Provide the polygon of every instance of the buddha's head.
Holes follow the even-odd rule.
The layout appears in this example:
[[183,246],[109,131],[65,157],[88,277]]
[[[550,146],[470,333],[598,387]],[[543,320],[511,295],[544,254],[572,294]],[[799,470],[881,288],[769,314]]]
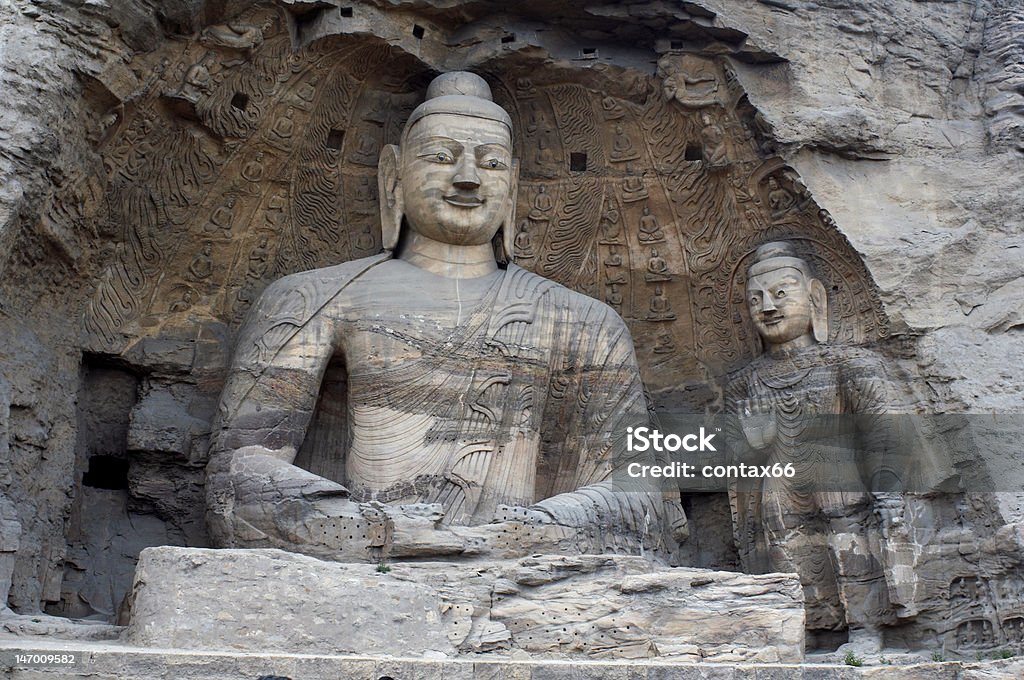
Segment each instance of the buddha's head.
[[381,152],[378,175],[384,248],[392,251],[397,245],[403,224],[421,235],[440,242],[455,245],[478,245],[490,243],[500,228],[505,258],[510,258],[515,235],[514,214],[519,165],[512,157],[511,119],[507,112],[492,101],[490,88],[481,77],[467,72],[453,72],[436,77],[428,87],[426,101],[413,111],[404,127],[399,146],[389,145]]
[[798,256],[791,243],[785,242],[769,242],[756,249],[753,262],[748,272],[746,287],[748,307],[755,327],[769,349],[803,338],[809,343],[827,341],[827,296],[823,284],[815,278],[807,262]]

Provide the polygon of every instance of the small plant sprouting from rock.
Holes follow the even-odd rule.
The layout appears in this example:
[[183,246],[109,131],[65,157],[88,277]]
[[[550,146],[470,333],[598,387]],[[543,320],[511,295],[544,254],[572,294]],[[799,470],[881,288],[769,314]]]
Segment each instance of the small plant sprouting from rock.
[[376,571],[383,574],[391,572],[391,568],[382,560],[377,564]]
[[851,666],[858,666],[858,667],[863,665],[863,659],[857,657],[853,651],[847,651],[844,661],[845,664]]
[[941,662],[945,661],[944,656],[941,651],[934,651],[931,656],[932,661]]

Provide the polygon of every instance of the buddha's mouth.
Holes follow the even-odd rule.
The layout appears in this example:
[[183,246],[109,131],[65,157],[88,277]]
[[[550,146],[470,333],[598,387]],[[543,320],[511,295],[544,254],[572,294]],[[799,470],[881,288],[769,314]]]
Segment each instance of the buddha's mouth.
[[470,208],[482,206],[485,201],[479,197],[473,196],[468,196],[456,194],[444,196],[444,200],[448,203],[459,207]]
[[771,317],[762,317],[762,323],[766,326],[773,326],[777,325],[782,322],[784,317],[780,316],[773,316]]

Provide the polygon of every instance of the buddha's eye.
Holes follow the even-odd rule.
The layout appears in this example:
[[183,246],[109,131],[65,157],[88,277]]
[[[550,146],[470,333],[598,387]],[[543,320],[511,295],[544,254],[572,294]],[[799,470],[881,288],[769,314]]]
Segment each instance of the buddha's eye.
[[444,151],[440,151],[434,154],[434,160],[440,163],[451,163],[454,159],[450,153]]
[[756,305],[760,304],[760,298],[756,296],[752,296],[750,299],[750,304],[752,305]]
[[507,166],[500,160],[496,158],[491,158],[483,161],[482,164],[483,167],[489,169],[501,169]]
[[779,298],[785,297],[786,293],[787,292],[783,289],[779,289],[776,293],[776,297]]

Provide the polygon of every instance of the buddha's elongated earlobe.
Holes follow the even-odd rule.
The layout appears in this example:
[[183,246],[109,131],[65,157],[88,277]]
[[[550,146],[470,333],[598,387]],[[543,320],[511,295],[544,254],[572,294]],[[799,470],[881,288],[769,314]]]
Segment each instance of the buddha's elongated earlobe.
[[380,157],[378,167],[378,192],[380,203],[380,210],[382,234],[382,249],[391,251],[395,249],[399,239],[404,210],[404,205],[399,175],[399,165],[400,151],[397,145],[388,145],[383,148]]
[[513,158],[510,175],[510,184],[507,202],[507,209],[500,229],[502,232],[501,243],[504,253],[500,253],[498,259],[510,263],[514,262],[514,245],[516,233],[515,222],[515,215],[518,191],[519,169],[519,160]]
[[811,279],[809,283],[810,299],[812,309],[811,320],[812,330],[815,340],[819,343],[827,343],[829,334],[828,323],[828,308],[827,295],[823,285],[818,279]]

